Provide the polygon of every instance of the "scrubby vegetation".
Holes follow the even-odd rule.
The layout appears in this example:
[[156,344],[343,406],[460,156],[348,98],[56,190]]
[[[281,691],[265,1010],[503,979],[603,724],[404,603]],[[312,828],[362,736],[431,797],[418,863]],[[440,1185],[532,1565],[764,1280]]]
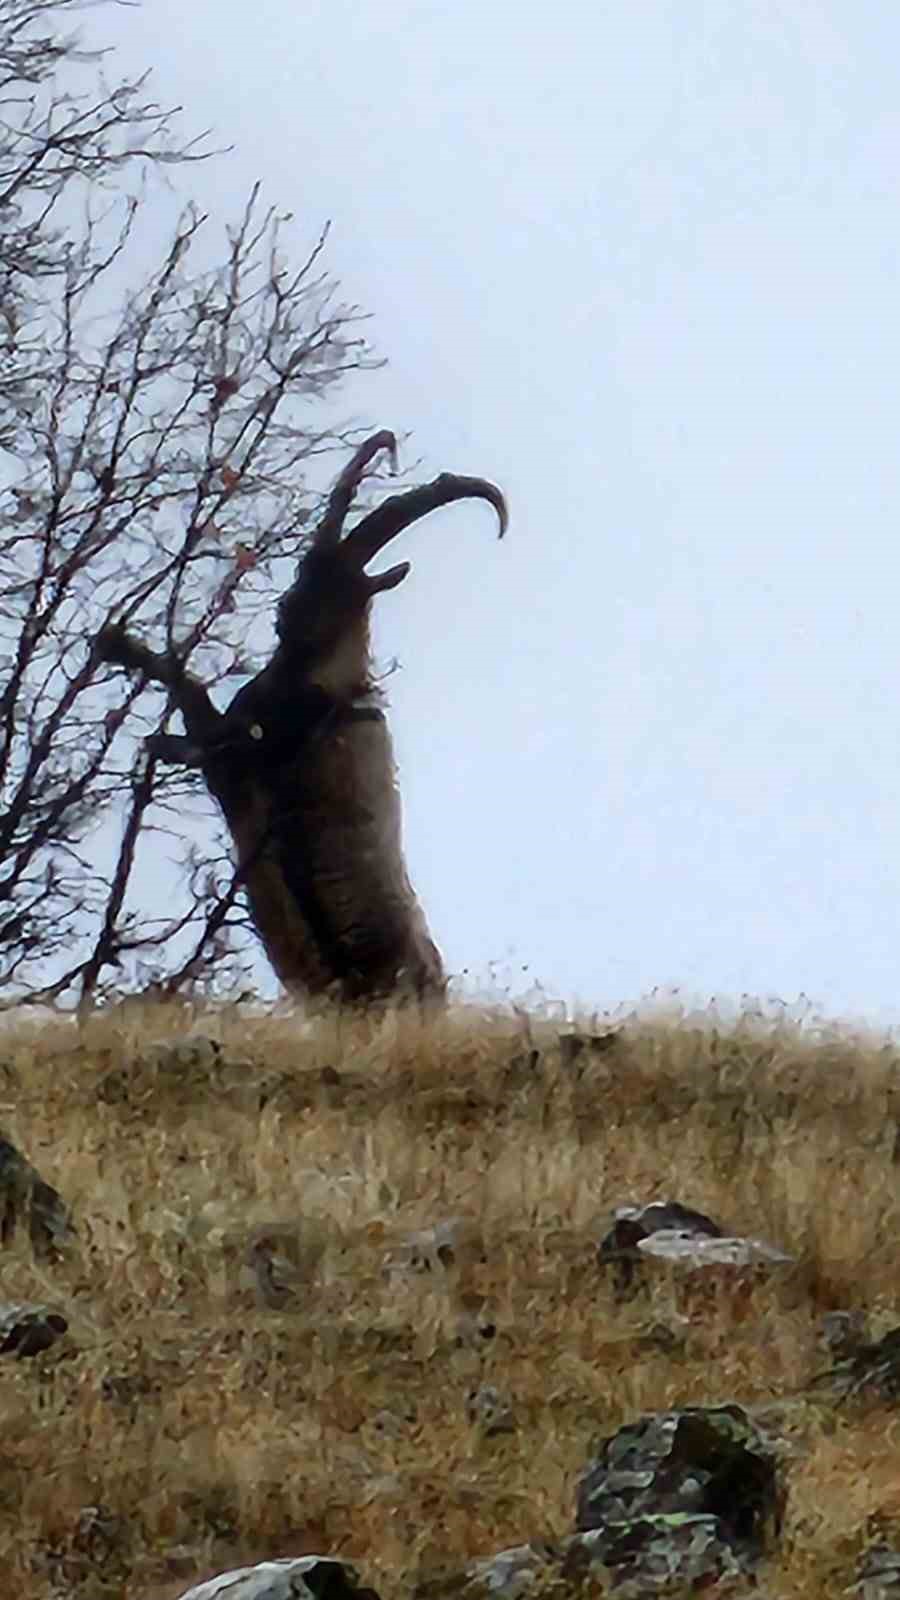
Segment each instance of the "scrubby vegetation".
[[[410,1015],[355,1020],[131,1008],[85,1021],[12,1025],[0,1038],[4,1132],[72,1206],[78,1244],[55,1264],[35,1260],[24,1228],[3,1253],[3,1300],[41,1302],[63,1311],[70,1330],[52,1349],[30,1359],[4,1358],[0,1549],[9,1594],[170,1598],[211,1573],[270,1556],[341,1553],[389,1600],[424,1576],[529,1540],[572,1532],[576,1485],[594,1441],[646,1409],[737,1400],[768,1421],[785,1460],[784,1527],[762,1581],[767,1596],[837,1596],[852,1582],[861,1551],[900,1518],[894,1419],[888,1401],[862,1397],[840,1404],[809,1382],[827,1364],[817,1331],[824,1311],[864,1306],[876,1334],[899,1321],[900,1052],[889,1042],[745,1018],[727,1029],[670,1020],[627,1022],[611,1044],[590,1026],[574,1046],[545,1020],[459,1009],[426,1026]],[[596,1252],[615,1206],[660,1197],[701,1208],[735,1232],[761,1235],[797,1257],[796,1270],[732,1294],[724,1281],[660,1270],[645,1293],[623,1298]],[[282,1303],[270,1303],[252,1243],[292,1238]],[[452,1216],[470,1220],[438,1258],[418,1262],[403,1240]],[[494,1432],[473,1411],[469,1396],[489,1383],[509,1402],[511,1429]]]

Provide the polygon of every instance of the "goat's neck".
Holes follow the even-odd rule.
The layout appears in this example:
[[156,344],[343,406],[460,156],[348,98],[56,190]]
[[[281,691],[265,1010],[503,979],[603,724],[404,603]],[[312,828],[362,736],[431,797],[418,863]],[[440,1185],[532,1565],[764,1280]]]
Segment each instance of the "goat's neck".
[[338,700],[349,701],[366,692],[370,682],[370,641],[368,616],[364,615],[344,631],[336,647],[329,653],[313,663],[308,672],[309,680]]

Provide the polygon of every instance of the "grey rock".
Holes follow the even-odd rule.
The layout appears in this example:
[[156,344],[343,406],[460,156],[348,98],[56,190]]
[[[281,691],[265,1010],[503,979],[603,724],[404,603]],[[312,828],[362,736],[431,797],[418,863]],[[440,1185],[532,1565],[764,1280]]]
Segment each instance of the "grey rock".
[[374,1590],[359,1587],[357,1572],[349,1563],[333,1559],[312,1555],[296,1558],[282,1558],[223,1573],[186,1591],[179,1600],[379,1600]]
[[329,1241],[327,1230],[318,1222],[304,1220],[293,1223],[272,1222],[258,1224],[252,1231],[248,1240],[244,1259],[254,1278],[258,1302],[270,1309],[280,1310],[293,1309],[308,1301]]
[[60,1313],[42,1305],[29,1303],[0,1303],[0,1355],[13,1355],[18,1359],[35,1356],[48,1349],[68,1331],[68,1320]]
[[370,1418],[369,1427],[377,1439],[399,1439],[409,1435],[411,1428],[415,1426],[418,1419],[417,1408],[413,1402],[399,1408],[383,1407]]
[[676,1229],[693,1237],[719,1238],[725,1233],[720,1225],[704,1214],[673,1200],[652,1202],[645,1205],[625,1205],[614,1210],[612,1227],[599,1244],[600,1260],[614,1258],[619,1252],[636,1248],[639,1243],[658,1231]]
[[175,1040],[149,1041],[140,1054],[142,1061],[164,1072],[180,1072],[201,1069],[208,1069],[218,1064],[222,1056],[222,1048],[219,1041],[206,1034],[197,1033],[185,1035]]
[[859,1579],[848,1592],[856,1594],[863,1600],[895,1600],[900,1594],[900,1552],[878,1543],[865,1552],[859,1568]]
[[437,1271],[465,1262],[484,1258],[485,1247],[480,1228],[474,1220],[463,1217],[452,1217],[440,1221],[427,1228],[408,1235],[388,1251],[382,1263],[385,1276],[400,1275]]
[[562,1566],[563,1576],[572,1581],[599,1565],[612,1573],[615,1592],[623,1596],[651,1596],[675,1587],[680,1594],[741,1576],[744,1570],[722,1533],[717,1518],[709,1514],[673,1512],[645,1515],[575,1536],[566,1542]]
[[61,1253],[74,1237],[75,1232],[67,1209],[59,1193],[43,1179],[38,1171],[10,1140],[0,1134],[0,1242],[6,1246],[13,1239],[18,1223],[26,1218],[33,1252],[38,1259],[47,1260]]
[[499,1600],[520,1600],[541,1580],[552,1574],[557,1559],[548,1547],[537,1544],[528,1544],[504,1550],[491,1557],[475,1561],[465,1569],[463,1587],[486,1595],[497,1596]]
[[470,1422],[480,1429],[485,1437],[514,1432],[516,1426],[510,1401],[493,1385],[484,1383],[478,1389],[471,1391],[467,1398],[467,1414]]
[[[601,1533],[593,1547],[604,1564],[643,1568],[645,1547],[650,1571],[664,1568],[669,1578],[682,1555],[691,1568],[700,1551],[723,1575],[735,1561],[740,1569],[749,1570],[762,1551],[767,1529],[779,1521],[781,1500],[776,1458],[767,1440],[741,1406],[729,1405],[712,1408],[693,1407],[650,1414],[601,1441],[578,1486],[576,1527],[580,1533]],[[665,1540],[673,1539],[671,1555],[665,1557]]]
[[713,1237],[697,1236],[680,1228],[662,1229],[639,1242],[637,1248],[641,1256],[696,1268],[722,1266],[742,1268],[761,1265],[795,1265],[795,1258],[761,1239],[740,1237]]
[[868,1320],[864,1312],[858,1310],[834,1310],[823,1315],[819,1325],[819,1341],[829,1354],[837,1358],[845,1358],[857,1352],[869,1339]]
[[634,1289],[636,1276],[642,1264],[663,1262],[690,1270],[725,1269],[744,1274],[748,1269],[773,1268],[795,1265],[795,1259],[779,1248],[760,1238],[728,1234],[715,1220],[676,1201],[660,1201],[641,1206],[622,1206],[615,1211],[612,1225],[599,1241],[598,1260],[601,1266],[612,1266],[616,1276],[616,1286],[621,1294]]
[[549,1544],[534,1541],[470,1562],[463,1568],[420,1579],[413,1590],[414,1600],[450,1600],[457,1595],[468,1600],[521,1600],[533,1592],[558,1591],[560,1574],[560,1552]]
[[642,1205],[628,1205],[614,1210],[612,1224],[598,1242],[598,1261],[602,1268],[612,1267],[617,1292],[626,1294],[633,1289],[640,1259],[638,1245],[658,1231],[676,1228],[697,1237],[721,1238],[723,1230],[710,1218],[675,1201],[659,1202]]
[[900,1327],[896,1327],[876,1341],[864,1341],[854,1346],[851,1354],[823,1374],[817,1375],[812,1381],[813,1385],[826,1384],[842,1399],[862,1395],[884,1401],[892,1402],[900,1398]]

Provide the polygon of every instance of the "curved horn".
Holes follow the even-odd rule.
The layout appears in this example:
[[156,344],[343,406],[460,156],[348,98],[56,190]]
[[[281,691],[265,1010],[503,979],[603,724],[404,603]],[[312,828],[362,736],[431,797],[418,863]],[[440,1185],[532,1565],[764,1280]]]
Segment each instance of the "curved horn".
[[337,478],[329,496],[324,515],[315,532],[314,543],[319,546],[336,544],[339,540],[345,518],[367,467],[373,458],[383,450],[388,450],[391,455],[393,472],[397,467],[397,444],[395,435],[390,430],[381,430],[364,441],[357,449],[350,461]]
[[496,510],[500,524],[499,538],[503,536],[508,524],[508,512],[505,499],[499,488],[484,479],[445,473],[427,484],[389,498],[365,517],[345,538],[342,548],[350,552],[361,570],[392,539],[416,521],[440,507],[464,498],[480,498],[489,502]]

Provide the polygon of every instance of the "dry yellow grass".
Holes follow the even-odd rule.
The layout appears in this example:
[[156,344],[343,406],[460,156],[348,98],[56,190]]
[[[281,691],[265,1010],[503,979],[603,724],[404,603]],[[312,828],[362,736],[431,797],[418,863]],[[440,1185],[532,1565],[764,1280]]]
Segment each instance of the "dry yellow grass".
[[[900,1320],[900,1055],[876,1038],[816,1036],[750,1019],[718,1032],[673,1021],[627,1025],[614,1050],[563,1060],[550,1024],[461,1010],[426,1028],[410,1017],[302,1024],[289,1017],[191,1016],[132,1008],[86,1024],[13,1029],[0,1036],[0,1126],[74,1207],[81,1246],[70,1262],[51,1268],[33,1264],[24,1229],[2,1257],[2,1298],[46,1300],[69,1317],[70,1335],[43,1357],[1,1363],[0,1559],[9,1591],[27,1600],[65,1593],[167,1600],[214,1571],[276,1555],[335,1552],[351,1558],[386,1600],[396,1600],[420,1573],[573,1528],[575,1487],[593,1439],[650,1408],[728,1400],[772,1404],[790,1459],[786,1528],[764,1585],[770,1598],[839,1595],[873,1526],[900,1518],[895,1417],[886,1407],[835,1406],[795,1393],[824,1364],[815,1325],[826,1308],[865,1304],[878,1331]],[[803,1269],[740,1300],[697,1296],[664,1274],[649,1299],[618,1302],[592,1245],[614,1205],[670,1196],[708,1212],[735,1231],[760,1234],[801,1258]],[[283,1312],[264,1305],[241,1263],[244,1244],[260,1224],[296,1224],[303,1248],[292,1300]],[[384,1273],[385,1254],[408,1233],[454,1215],[469,1218],[485,1243],[431,1273]],[[467,1417],[467,1395],[491,1382],[512,1402],[517,1431],[486,1439]],[[147,1046],[195,1028],[216,1035],[223,1053],[165,1068]],[[646,1337],[652,1324],[681,1318],[682,1346],[667,1352]]]

